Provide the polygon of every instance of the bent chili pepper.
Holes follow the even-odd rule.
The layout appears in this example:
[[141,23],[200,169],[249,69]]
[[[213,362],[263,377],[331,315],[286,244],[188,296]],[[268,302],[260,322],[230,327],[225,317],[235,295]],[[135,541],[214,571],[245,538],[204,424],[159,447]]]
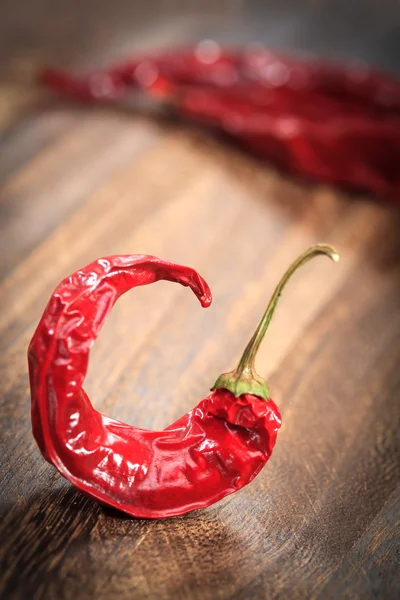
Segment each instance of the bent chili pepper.
[[44,457],[58,469],[60,473],[79,489],[95,499],[136,517],[161,518],[177,515],[208,506],[252,481],[270,457],[281,422],[279,410],[271,399],[266,382],[257,375],[254,366],[255,355],[271,319],[283,288],[295,270],[317,254],[324,254],[337,261],[338,256],[331,246],[317,244],[305,252],[294,262],[279,283],[261,321],[235,370],[219,377],[210,394],[188,413],[162,431],[140,429],[104,416],[94,409],[82,386],[88,366],[89,351],[107,315],[118,298],[131,288],[164,280],[176,282],[191,288],[205,308],[212,302],[208,284],[192,269],[145,255],[113,256],[99,259],[63,280],[54,291],[31,341],[28,352],[33,434]]
[[81,101],[99,103],[125,100],[133,90],[142,90],[148,96],[174,109],[177,114],[221,131],[240,142],[243,146],[261,158],[272,161],[280,167],[300,176],[339,185],[350,189],[365,190],[384,197],[400,200],[400,81],[394,76],[361,66],[338,66],[310,58],[294,58],[259,47],[234,51],[222,48],[210,40],[191,48],[184,48],[141,57],[81,76],[50,68],[43,70],[39,76],[41,82],[59,93]]

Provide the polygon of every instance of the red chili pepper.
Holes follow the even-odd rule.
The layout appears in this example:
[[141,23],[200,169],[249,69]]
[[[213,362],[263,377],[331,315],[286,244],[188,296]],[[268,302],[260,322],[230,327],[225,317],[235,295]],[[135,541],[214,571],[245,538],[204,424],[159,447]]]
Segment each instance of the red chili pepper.
[[281,421],[278,409],[271,399],[265,381],[256,374],[254,366],[255,355],[268,326],[283,288],[295,270],[317,254],[326,254],[335,261],[339,258],[331,246],[319,245],[310,248],[293,263],[280,282],[258,327],[235,370],[219,377],[210,394],[188,413],[161,432],[140,429],[106,417],[94,409],[82,387],[88,365],[89,351],[107,315],[118,298],[129,289],[161,280],[168,280],[190,287],[205,308],[211,304],[211,293],[206,283],[193,269],[144,255],[116,256],[99,259],[62,281],[54,291],[30,344],[28,353],[32,406],[32,426],[34,436],[44,457],[79,489],[100,501],[136,517],[161,518],[182,514],[211,504],[251,482],[270,457]]
[[44,69],[39,79],[54,90],[82,101],[97,102],[112,102],[124,99],[132,90],[139,89],[176,109],[179,114],[217,128],[235,138],[256,154],[296,174],[354,189],[365,190],[389,198],[400,200],[400,83],[397,78],[368,68],[335,66],[311,59],[289,58],[261,47],[235,52],[221,48],[214,42],[209,41],[192,48],[141,57],[83,77],[77,77],[55,69]]

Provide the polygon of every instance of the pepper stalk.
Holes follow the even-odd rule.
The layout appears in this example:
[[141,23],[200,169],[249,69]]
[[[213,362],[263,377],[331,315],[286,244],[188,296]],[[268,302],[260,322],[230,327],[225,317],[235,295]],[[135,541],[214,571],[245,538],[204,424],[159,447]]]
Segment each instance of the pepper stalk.
[[337,263],[339,259],[339,255],[332,246],[324,244],[317,244],[310,247],[297,258],[289,267],[279,282],[271,298],[264,314],[252,337],[247,345],[239,362],[237,367],[233,370],[220,376],[211,390],[222,388],[229,390],[236,398],[244,394],[252,394],[263,398],[268,401],[270,397],[269,389],[265,380],[258,375],[255,369],[255,361],[256,355],[270,323],[283,290],[289,280],[296,270],[313,258],[318,255],[326,255]]

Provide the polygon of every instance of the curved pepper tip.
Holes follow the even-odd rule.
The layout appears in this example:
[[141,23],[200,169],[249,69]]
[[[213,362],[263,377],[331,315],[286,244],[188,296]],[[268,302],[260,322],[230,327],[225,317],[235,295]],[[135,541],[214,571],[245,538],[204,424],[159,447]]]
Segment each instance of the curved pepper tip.
[[192,290],[200,301],[202,307],[206,308],[210,306],[212,302],[212,294],[210,289],[207,283],[197,272],[193,270],[193,274],[191,279],[188,283]]
[[212,302],[212,298],[211,293],[210,291],[208,295],[203,295],[200,297],[199,298],[201,304],[203,308],[206,308],[210,306]]
[[200,278],[199,285],[199,289],[197,293],[195,294],[197,295],[202,307],[206,308],[210,306],[212,302],[212,295],[208,285],[202,278]]

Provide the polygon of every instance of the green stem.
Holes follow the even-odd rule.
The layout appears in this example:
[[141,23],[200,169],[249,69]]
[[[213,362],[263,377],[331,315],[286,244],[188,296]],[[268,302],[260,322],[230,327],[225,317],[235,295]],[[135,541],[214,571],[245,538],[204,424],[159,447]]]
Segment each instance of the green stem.
[[223,388],[230,390],[237,397],[245,393],[251,393],[269,400],[269,391],[266,382],[255,372],[255,359],[256,355],[270,323],[283,290],[289,280],[295,271],[311,259],[318,255],[326,255],[336,262],[339,260],[339,255],[333,247],[325,244],[318,244],[312,246],[298,257],[290,266],[279,282],[272,296],[265,312],[260,322],[251,339],[245,349],[236,369],[228,373],[221,375],[212,389]]

